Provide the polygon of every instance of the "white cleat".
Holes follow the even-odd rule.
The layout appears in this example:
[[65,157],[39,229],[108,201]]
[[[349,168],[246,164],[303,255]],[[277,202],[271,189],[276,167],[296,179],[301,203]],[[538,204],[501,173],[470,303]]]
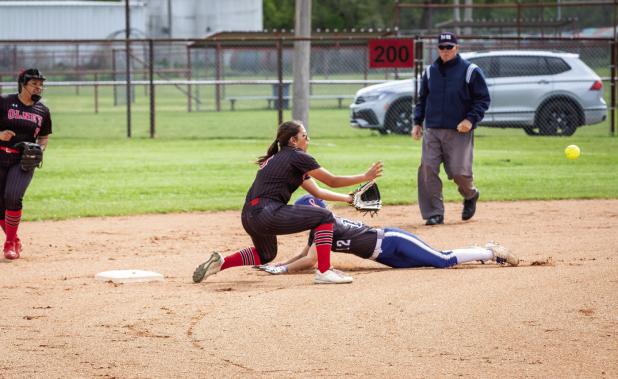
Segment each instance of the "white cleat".
[[340,284],[349,283],[353,282],[353,278],[342,273],[340,270],[330,269],[322,273],[317,269],[315,273],[314,284]]
[[198,283],[202,281],[206,278],[219,272],[224,262],[223,257],[217,252],[213,252],[208,260],[198,266],[195,270],[193,274],[193,282]]
[[493,260],[499,264],[503,264],[507,263],[512,266],[517,266],[519,263],[519,258],[513,254],[509,252],[509,250],[503,246],[497,243],[493,242],[488,242],[485,247],[493,253]]

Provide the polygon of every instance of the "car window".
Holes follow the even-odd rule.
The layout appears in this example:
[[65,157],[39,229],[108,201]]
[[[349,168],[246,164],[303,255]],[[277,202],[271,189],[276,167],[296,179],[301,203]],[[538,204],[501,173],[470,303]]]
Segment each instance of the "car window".
[[497,73],[496,77],[515,77],[530,76],[549,75],[550,73],[545,57],[537,56],[503,56],[497,58]]
[[560,58],[548,57],[546,59],[550,73],[555,75],[564,72],[569,71],[571,68],[564,60]]
[[495,76],[493,72],[494,71],[492,68],[491,61],[492,61],[491,57],[485,57],[481,58],[473,58],[469,59],[470,62],[475,64],[479,66],[483,72],[485,78],[491,78]]

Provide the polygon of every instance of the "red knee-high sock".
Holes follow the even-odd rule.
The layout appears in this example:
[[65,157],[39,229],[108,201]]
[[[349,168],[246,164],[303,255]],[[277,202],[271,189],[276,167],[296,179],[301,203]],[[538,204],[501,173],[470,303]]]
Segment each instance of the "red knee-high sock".
[[251,265],[261,265],[261,260],[259,255],[254,247],[249,247],[240,250],[237,252],[224,258],[224,262],[220,269],[223,270],[232,267]]
[[316,246],[318,261],[318,270],[322,273],[326,271],[330,268],[330,258],[331,248],[333,236],[333,225],[335,225],[331,223],[329,224],[323,224],[319,226],[315,229],[315,233],[314,242]]
[[14,211],[10,210],[5,210],[5,228],[6,236],[7,240],[15,240],[20,221],[21,220],[22,210],[18,210]]
[[0,221],[0,226],[3,232],[4,231],[5,233],[6,229],[5,224],[5,220],[3,219],[1,220]]

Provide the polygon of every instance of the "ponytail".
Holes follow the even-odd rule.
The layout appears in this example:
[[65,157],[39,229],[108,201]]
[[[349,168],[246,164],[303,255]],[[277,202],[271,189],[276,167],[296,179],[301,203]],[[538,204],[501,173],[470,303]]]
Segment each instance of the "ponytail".
[[265,156],[260,156],[256,161],[257,165],[261,165],[274,155],[279,152],[280,148],[288,145],[290,139],[298,134],[302,125],[300,121],[293,120],[284,122],[279,126],[276,139],[274,141],[269,147]]
[[266,155],[259,157],[256,162],[259,165],[261,165],[272,156],[276,154],[279,150],[278,141],[279,140],[275,139],[268,149]]

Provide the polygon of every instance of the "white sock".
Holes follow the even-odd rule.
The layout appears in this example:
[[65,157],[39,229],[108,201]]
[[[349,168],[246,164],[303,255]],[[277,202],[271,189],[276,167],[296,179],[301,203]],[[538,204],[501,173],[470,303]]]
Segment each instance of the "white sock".
[[473,261],[487,261],[492,260],[493,256],[492,251],[484,248],[478,247],[470,247],[472,248],[455,249],[450,252],[456,256],[458,264]]

